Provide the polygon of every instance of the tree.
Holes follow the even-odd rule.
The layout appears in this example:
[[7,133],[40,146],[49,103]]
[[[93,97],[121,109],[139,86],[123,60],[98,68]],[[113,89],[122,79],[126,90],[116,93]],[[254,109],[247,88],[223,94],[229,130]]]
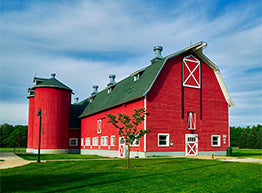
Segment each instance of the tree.
[[243,128],[240,136],[239,142],[239,146],[240,150],[242,148],[247,148],[248,146],[248,138],[249,140],[248,133],[248,129]]
[[257,131],[255,126],[253,126],[249,133],[249,135],[248,142],[249,140],[248,147],[250,149],[254,149],[256,148],[257,140]]
[[148,133],[152,131],[148,129],[147,128],[138,130],[138,125],[140,125],[144,120],[146,115],[150,114],[146,112],[144,108],[142,108],[138,110],[134,109],[134,114],[132,114],[132,118],[129,116],[125,114],[118,113],[118,119],[115,115],[107,114],[105,115],[109,118],[108,123],[111,123],[114,127],[118,129],[118,132],[120,137],[124,137],[126,145],[128,146],[128,162],[127,166],[129,169],[130,165],[130,152],[132,145],[133,144],[135,140],[140,140],[140,138],[144,136],[147,132]]
[[239,145],[239,141],[242,129],[241,127],[230,127],[230,145],[234,147]]
[[262,149],[262,128],[260,125],[259,130],[257,134],[257,139],[256,148],[258,149]]

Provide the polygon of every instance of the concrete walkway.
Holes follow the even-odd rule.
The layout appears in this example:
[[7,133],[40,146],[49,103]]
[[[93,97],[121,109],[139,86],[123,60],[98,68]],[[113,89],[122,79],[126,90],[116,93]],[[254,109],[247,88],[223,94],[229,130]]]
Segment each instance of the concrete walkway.
[[[14,153],[0,153],[0,169],[4,169],[16,167],[25,165],[36,161],[28,161],[21,158]],[[5,161],[2,161],[3,160]]]

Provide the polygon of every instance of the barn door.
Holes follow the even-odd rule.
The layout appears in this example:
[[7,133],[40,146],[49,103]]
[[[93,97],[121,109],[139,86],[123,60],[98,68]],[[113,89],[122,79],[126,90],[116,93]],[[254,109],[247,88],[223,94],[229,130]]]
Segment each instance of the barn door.
[[125,150],[126,152],[125,147],[125,141],[124,137],[119,137],[119,158],[125,158]]
[[198,135],[196,134],[186,134],[186,137],[185,135],[186,141],[185,139],[186,143],[185,152],[186,156],[194,156],[198,155]]

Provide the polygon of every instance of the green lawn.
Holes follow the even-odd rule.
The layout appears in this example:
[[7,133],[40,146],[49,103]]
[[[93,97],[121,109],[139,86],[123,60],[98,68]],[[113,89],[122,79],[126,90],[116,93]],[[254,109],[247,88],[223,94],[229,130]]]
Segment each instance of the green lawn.
[[[0,153],[14,152],[14,148],[12,147],[1,147],[0,149]],[[17,148],[16,147],[15,152],[26,152],[26,148]]]
[[258,158],[262,159],[262,150],[260,149],[240,149],[237,147],[233,147],[232,156],[235,157],[243,158],[245,157],[254,158]]
[[157,158],[153,159],[132,159],[131,164],[132,168],[126,170],[126,160],[119,159],[117,160],[98,160],[76,161],[33,163],[20,167],[9,169],[5,169],[1,171],[1,178],[2,192],[133,192],[202,192],[262,192],[262,164],[225,162],[213,160],[205,160],[182,158],[169,158],[165,159]]
[[[53,160],[70,159],[93,159],[106,158],[96,155],[89,155],[73,154],[41,154],[40,157],[41,160]],[[37,160],[38,156],[37,154],[24,154],[18,153],[16,154],[26,160]]]

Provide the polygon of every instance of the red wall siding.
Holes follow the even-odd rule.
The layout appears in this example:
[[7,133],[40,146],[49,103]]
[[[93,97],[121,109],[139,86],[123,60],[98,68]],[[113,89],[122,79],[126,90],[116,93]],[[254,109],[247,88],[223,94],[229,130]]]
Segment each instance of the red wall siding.
[[38,143],[39,121],[39,117],[36,115],[40,107],[42,110],[42,125],[41,130],[42,128],[41,141],[41,149],[68,149],[69,141],[69,115],[71,99],[71,95],[70,91],[62,89],[52,88],[35,88],[35,108],[34,137],[35,139],[33,145],[34,149],[38,149]]
[[[182,103],[181,96],[182,90],[181,81],[182,77],[181,56],[176,57],[167,61],[155,83],[150,91],[147,95],[147,110],[150,114],[147,119],[147,128],[151,129],[151,133],[147,134],[147,152],[164,151],[185,151],[185,134],[190,134],[191,132],[187,130],[187,112],[192,111],[196,112],[197,118],[197,129],[195,132],[199,137],[199,151],[225,151],[229,144],[223,144],[223,135],[227,135],[227,141],[228,139],[228,105],[223,95],[213,70],[203,62],[202,63],[202,120],[200,120],[200,89],[184,87],[184,119],[181,118],[182,113],[181,109]],[[174,147],[158,147],[158,133],[170,133],[170,138],[174,143]],[[221,147],[211,147],[211,135],[221,135]]]
[[[92,145],[92,137],[99,137],[99,145],[101,145],[101,136],[108,136],[108,145],[112,144],[111,143],[111,136],[114,135],[115,137],[115,146],[110,146],[110,150],[118,150],[119,142],[119,138],[118,129],[117,129],[113,126],[111,124],[107,123],[108,119],[106,115],[106,114],[110,114],[117,115],[118,113],[122,113],[127,114],[131,116],[134,112],[134,109],[144,108],[144,100],[137,100],[139,101],[134,101],[134,102],[119,106],[112,109],[107,110],[82,119],[81,122],[81,138],[84,138],[91,137],[91,145]],[[132,147],[131,151],[144,151],[144,140],[145,139],[141,138],[139,147]],[[97,121],[98,119],[102,119],[102,133],[98,134],[97,131]],[[87,146],[81,146],[81,149],[99,149],[99,146],[92,146],[93,147]],[[108,146],[100,146],[101,151],[102,150],[109,150]],[[137,129],[144,128],[144,123],[141,124]]]
[[34,103],[34,99],[35,101],[34,97],[30,97],[29,100],[29,108],[28,123],[28,133],[27,148],[31,149],[32,147],[33,149],[33,144],[34,136],[33,138],[34,123],[34,119],[36,114],[35,113],[34,108],[35,110]]

